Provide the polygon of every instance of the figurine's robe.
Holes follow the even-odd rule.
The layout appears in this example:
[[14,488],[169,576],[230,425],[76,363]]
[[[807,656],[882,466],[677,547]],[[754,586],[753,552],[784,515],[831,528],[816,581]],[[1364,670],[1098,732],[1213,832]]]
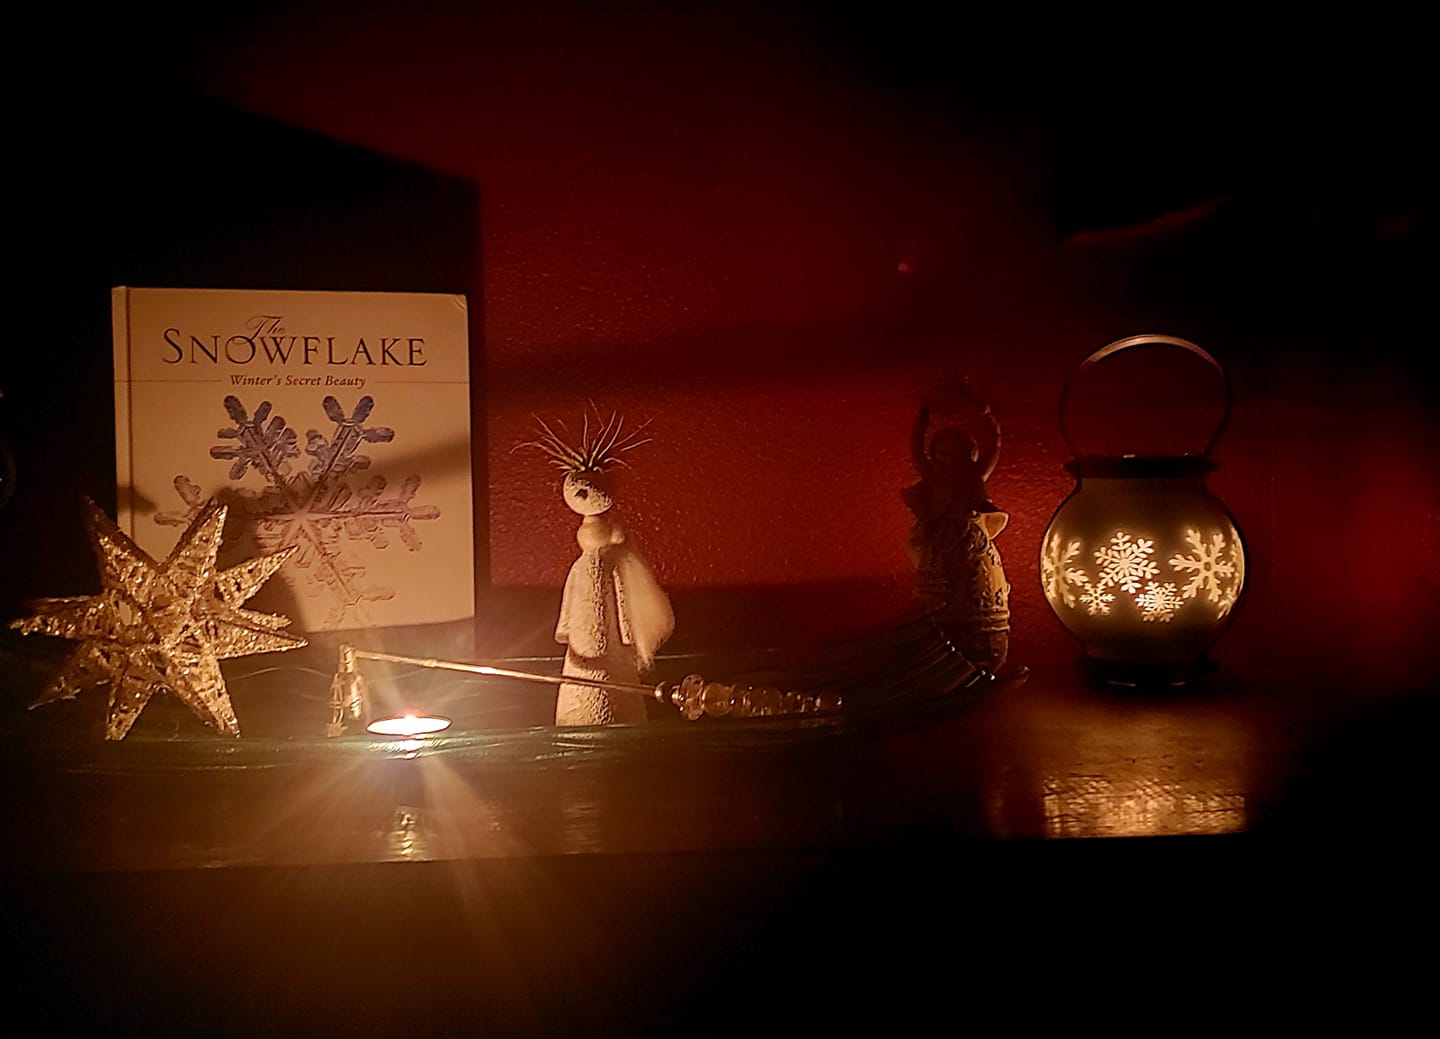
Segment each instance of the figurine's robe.
[[[619,523],[602,515],[586,518],[576,536],[582,551],[567,575],[556,631],[556,641],[567,645],[563,674],[624,683],[641,683],[659,648],[673,631],[674,619],[670,601],[641,555],[626,543]],[[556,725],[600,725],[616,723],[643,723],[646,719],[645,697],[641,694],[605,690],[566,683],[558,689]]]

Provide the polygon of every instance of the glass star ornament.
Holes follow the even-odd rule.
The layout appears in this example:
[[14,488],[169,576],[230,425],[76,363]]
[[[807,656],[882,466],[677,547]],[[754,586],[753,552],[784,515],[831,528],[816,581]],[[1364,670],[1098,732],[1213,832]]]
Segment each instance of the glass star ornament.
[[32,707],[71,698],[91,686],[109,685],[106,739],[122,740],[157,689],[178,697],[206,724],[224,734],[239,737],[240,731],[218,662],[222,659],[303,647],[306,639],[281,631],[291,623],[286,617],[246,609],[242,606],[283,564],[294,549],[287,549],[220,570],[217,561],[227,509],[213,500],[201,508],[163,564],[152,560],[91,501],[85,500],[85,524],[99,567],[102,590],[99,595],[44,599],[32,603],[33,615],[13,621],[11,626],[25,634],[40,633],[81,642]]

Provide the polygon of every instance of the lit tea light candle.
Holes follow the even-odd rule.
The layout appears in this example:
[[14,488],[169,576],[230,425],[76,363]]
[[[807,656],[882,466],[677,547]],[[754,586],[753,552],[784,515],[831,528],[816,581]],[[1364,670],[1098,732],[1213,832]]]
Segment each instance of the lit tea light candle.
[[414,737],[432,734],[448,729],[452,723],[451,719],[442,716],[426,715],[410,712],[402,715],[377,719],[367,724],[367,731],[373,734],[380,735],[406,737]]

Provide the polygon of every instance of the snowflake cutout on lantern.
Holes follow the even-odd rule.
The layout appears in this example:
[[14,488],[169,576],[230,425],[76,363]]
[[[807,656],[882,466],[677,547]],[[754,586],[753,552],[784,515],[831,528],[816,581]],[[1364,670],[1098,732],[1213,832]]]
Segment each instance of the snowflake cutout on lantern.
[[[1090,616],[1109,615],[1117,597],[1106,589],[1117,587],[1128,594],[1145,621],[1169,622],[1188,600],[1207,600],[1215,605],[1217,619],[1226,617],[1237,603],[1244,581],[1244,555],[1238,538],[1228,538],[1220,531],[1209,531],[1208,540],[1199,530],[1187,529],[1183,538],[1192,551],[1187,555],[1174,554],[1167,560],[1169,567],[1186,579],[1183,588],[1176,583],[1156,581],[1160,569],[1153,559],[1155,539],[1139,538],[1129,531],[1115,531],[1107,544],[1092,554],[1101,571],[1095,581],[1086,570],[1069,565],[1083,547],[1079,540],[1072,540],[1062,553],[1059,533],[1052,535],[1041,558],[1042,579],[1048,599],[1073,609],[1083,605]],[[1070,585],[1080,588],[1078,596]]]
[[1116,596],[1097,586],[1089,586],[1079,597],[1079,601],[1086,606],[1089,615],[1108,615]]
[[[350,615],[364,622],[364,604],[394,598],[394,589],[365,583],[366,568],[353,549],[366,544],[379,551],[388,548],[392,534],[411,552],[423,547],[414,522],[439,518],[439,507],[413,504],[422,479],[414,474],[403,480],[398,491],[386,497],[387,478],[376,474],[360,485],[357,479],[371,466],[369,456],[357,452],[363,445],[392,442],[394,429],[366,425],[374,406],[373,397],[363,395],[348,416],[335,396],[325,396],[321,406],[335,428],[329,437],[316,430],[307,430],[303,464],[296,431],[263,400],[252,415],[233,394],[223,401],[233,425],[216,431],[223,443],[210,447],[210,457],[231,462],[227,477],[237,483],[253,471],[265,481],[262,489],[236,487],[220,494],[245,516],[245,537],[266,553],[292,546],[297,550],[285,568],[298,576],[306,594],[313,597],[328,593],[333,604],[323,626],[336,627]],[[160,512],[155,519],[159,524],[186,526],[205,503],[203,491],[182,474],[173,483],[189,509],[184,512]]]
[[1076,601],[1076,593],[1070,586],[1089,586],[1089,576],[1070,564],[1081,550],[1080,540],[1072,540],[1062,551],[1059,533],[1052,536],[1041,559],[1042,581],[1048,596],[1052,599],[1059,598],[1066,606],[1074,608]]
[[1191,576],[1182,590],[1182,597],[1186,599],[1195,598],[1203,587],[1210,602],[1220,602],[1222,594],[1222,579],[1235,576],[1235,567],[1228,557],[1224,536],[1217,531],[1210,534],[1209,544],[1206,545],[1199,531],[1191,529],[1185,532],[1185,541],[1191,546],[1192,552],[1186,556],[1177,554],[1168,559],[1172,569],[1187,573]]
[[1237,538],[1230,542],[1228,549],[1229,568],[1227,574],[1233,578],[1222,590],[1216,600],[1218,618],[1225,618],[1235,606],[1244,583],[1244,557],[1239,540]]
[[1137,592],[1142,582],[1156,576],[1158,572],[1157,564],[1149,558],[1154,552],[1153,540],[1138,538],[1131,540],[1130,534],[1118,531],[1110,538],[1110,544],[1094,552],[1095,562],[1101,566],[1100,589],[1115,585],[1134,596]]
[[1136,605],[1141,611],[1143,620],[1147,622],[1158,621],[1168,623],[1184,603],[1176,584],[1151,581],[1146,586],[1144,591],[1135,596]]

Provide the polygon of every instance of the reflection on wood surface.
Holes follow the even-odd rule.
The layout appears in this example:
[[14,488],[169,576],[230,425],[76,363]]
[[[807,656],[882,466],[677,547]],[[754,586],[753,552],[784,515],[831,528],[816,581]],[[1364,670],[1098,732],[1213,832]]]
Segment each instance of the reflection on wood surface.
[[1224,793],[1186,789],[1182,784],[1148,779],[1113,780],[1102,775],[1046,777],[1042,786],[1047,837],[1104,836],[1146,836],[1233,833],[1243,830],[1245,823],[1245,797],[1243,792]]

